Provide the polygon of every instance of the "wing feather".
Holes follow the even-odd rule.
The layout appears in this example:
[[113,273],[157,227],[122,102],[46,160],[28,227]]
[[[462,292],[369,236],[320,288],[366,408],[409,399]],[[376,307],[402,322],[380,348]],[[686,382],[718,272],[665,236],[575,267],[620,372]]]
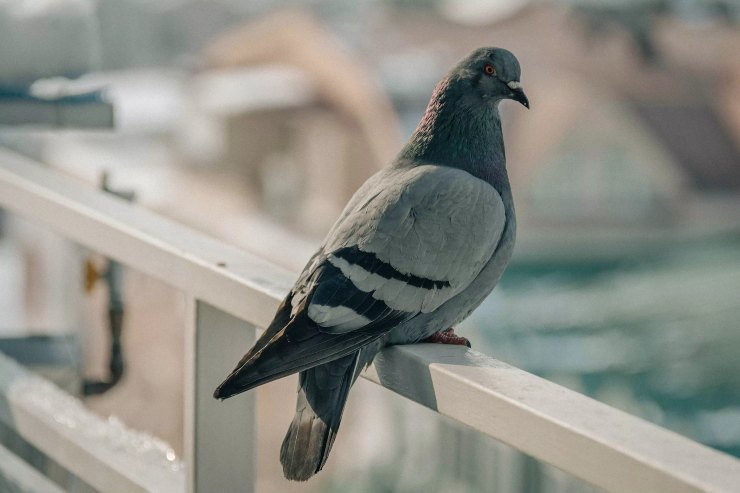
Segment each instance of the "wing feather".
[[502,200],[493,187],[463,171],[436,166],[419,166],[412,168],[388,168],[369,180],[352,199],[328,235],[324,245],[310,261],[268,329],[216,392],[215,396],[223,398],[291,373],[304,370],[347,355],[373,341],[399,324],[423,313],[430,313],[463,290],[470,284],[493,254],[503,232],[505,216]]

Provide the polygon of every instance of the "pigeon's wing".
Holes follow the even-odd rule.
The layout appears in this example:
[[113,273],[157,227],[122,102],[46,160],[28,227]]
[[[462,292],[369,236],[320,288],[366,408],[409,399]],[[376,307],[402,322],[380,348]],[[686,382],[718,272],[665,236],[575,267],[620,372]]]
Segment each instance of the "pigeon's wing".
[[402,322],[422,313],[430,312],[461,291],[472,281],[492,255],[499,241],[505,220],[504,207],[500,197],[493,187],[463,171],[435,166],[420,166],[415,168],[389,170],[373,179],[360,190],[330,232],[324,245],[309,263],[268,329],[214,395],[222,398],[244,391],[271,380],[342,357],[371,342]]
[[[338,333],[351,330],[362,321],[345,313],[348,308],[360,315],[364,312],[357,302],[369,298],[383,302],[388,308],[414,314],[431,312],[465,288],[477,275],[496,250],[505,224],[505,209],[500,196],[491,185],[459,169],[427,165],[393,171],[376,185],[377,193],[355,207],[331,232],[325,246],[326,260],[351,282],[350,287],[365,294],[345,301],[344,297],[353,291],[349,289],[332,291],[325,285],[318,286],[309,305],[309,316],[329,332]],[[319,309],[323,305],[342,307],[335,311]]]

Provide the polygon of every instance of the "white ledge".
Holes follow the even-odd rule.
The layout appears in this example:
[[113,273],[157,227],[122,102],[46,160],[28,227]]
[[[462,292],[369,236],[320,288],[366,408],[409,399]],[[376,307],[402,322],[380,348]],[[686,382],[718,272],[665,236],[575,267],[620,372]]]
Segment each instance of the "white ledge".
[[366,377],[406,397],[596,485],[612,492],[732,492],[740,483],[740,461],[590,398],[464,347],[419,344],[385,349],[376,359],[375,365],[366,372]]
[[[159,493],[182,492],[185,488],[185,477],[182,464],[174,455],[174,451],[162,441],[144,433],[131,430],[115,419],[104,420],[86,408],[81,402],[52,384],[24,369],[6,356],[0,353],[0,421],[66,469],[100,491],[115,491]],[[19,475],[24,471],[16,470]]]
[[65,493],[62,489],[48,479],[27,463],[20,459],[10,451],[4,447],[0,445],[0,486],[15,493]]
[[[740,482],[740,464],[738,460],[550,382],[465,348],[430,345],[416,345],[386,349],[363,376],[385,387],[609,491],[629,493],[637,491],[703,492],[732,493]],[[0,149],[0,206],[43,223],[71,239],[185,291],[210,304],[260,327],[269,323],[277,305],[295,279],[291,273],[150,212],[81,186],[16,154]]]
[[21,155],[0,147],[0,207],[46,225],[50,229],[82,245],[187,292],[197,298],[260,327],[269,325],[276,307],[276,300],[285,295],[294,281],[293,273],[145,209],[128,203],[121,199],[84,185]]

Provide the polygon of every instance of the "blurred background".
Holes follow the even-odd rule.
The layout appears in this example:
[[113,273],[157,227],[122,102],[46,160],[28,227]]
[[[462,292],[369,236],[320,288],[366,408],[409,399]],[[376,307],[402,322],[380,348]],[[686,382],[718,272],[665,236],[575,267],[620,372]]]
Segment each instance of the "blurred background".
[[[460,329],[476,349],[740,458],[740,27],[740,4],[733,0],[359,0],[253,1],[225,0],[0,0],[0,145],[28,155],[56,169],[292,269],[301,269],[356,187],[394,157],[419,120],[436,82],[455,61],[479,46],[503,46],[517,55],[532,110],[502,102],[506,148],[519,222],[516,254],[499,287]],[[84,250],[16,216],[0,213],[0,349],[53,379],[99,413],[165,439],[178,457],[182,450],[184,297],[178,291]],[[283,481],[277,452],[294,410],[295,377],[259,389],[259,491],[372,492],[592,492],[595,488],[363,381],[357,383],[327,469],[306,485]]]

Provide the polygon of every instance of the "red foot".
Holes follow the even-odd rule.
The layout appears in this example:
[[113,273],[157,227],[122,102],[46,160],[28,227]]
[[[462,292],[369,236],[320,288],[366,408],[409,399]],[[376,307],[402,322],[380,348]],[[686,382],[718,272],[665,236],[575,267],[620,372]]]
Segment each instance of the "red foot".
[[471,343],[467,338],[456,335],[453,326],[443,331],[438,332],[427,338],[422,341],[423,342],[443,344],[454,345],[463,345],[469,348],[471,347]]

